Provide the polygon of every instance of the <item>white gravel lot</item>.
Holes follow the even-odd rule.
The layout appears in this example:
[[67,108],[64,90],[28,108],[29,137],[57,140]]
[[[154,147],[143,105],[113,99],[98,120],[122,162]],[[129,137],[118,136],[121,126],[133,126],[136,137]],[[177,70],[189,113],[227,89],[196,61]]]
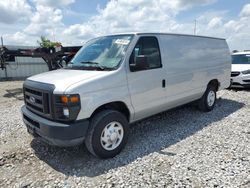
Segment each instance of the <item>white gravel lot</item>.
[[212,112],[204,113],[199,111],[192,105],[188,105],[162,113],[132,125],[128,144],[121,154],[112,159],[103,160],[96,158],[89,154],[84,146],[69,148],[58,148],[47,145],[28,135],[21,119],[20,108],[23,103],[21,90],[22,82],[15,82],[0,82],[0,105],[1,109],[0,120],[0,187],[100,187],[245,187],[250,188],[250,92],[246,90],[231,91],[225,90],[218,93],[218,99],[216,107]]

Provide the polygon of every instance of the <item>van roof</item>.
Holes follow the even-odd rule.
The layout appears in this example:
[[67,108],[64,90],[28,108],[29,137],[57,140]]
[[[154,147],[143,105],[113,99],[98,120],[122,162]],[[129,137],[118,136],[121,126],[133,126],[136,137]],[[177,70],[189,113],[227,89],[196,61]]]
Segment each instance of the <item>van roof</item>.
[[196,37],[209,38],[214,39],[225,40],[225,38],[213,37],[209,36],[197,35],[187,34],[175,33],[171,33],[155,32],[132,32],[130,33],[124,33],[112,34],[109,36],[116,35],[123,35],[127,34],[140,35],[171,35],[186,36],[191,36]]

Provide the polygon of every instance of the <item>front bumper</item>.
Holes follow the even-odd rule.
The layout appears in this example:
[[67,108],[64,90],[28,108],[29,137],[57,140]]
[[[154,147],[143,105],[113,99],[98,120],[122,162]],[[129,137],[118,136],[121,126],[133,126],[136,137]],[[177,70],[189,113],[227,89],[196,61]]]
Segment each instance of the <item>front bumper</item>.
[[250,87],[250,76],[249,74],[243,75],[245,74],[240,73],[240,75],[235,77],[231,77],[231,86],[229,87],[238,88],[246,88]]
[[84,140],[88,129],[89,124],[89,120],[83,120],[72,123],[65,123],[67,124],[52,121],[41,117],[33,113],[27,109],[25,105],[21,108],[23,119],[29,133],[35,137],[39,137],[44,141],[52,145],[67,147],[68,146],[72,146],[81,144]]

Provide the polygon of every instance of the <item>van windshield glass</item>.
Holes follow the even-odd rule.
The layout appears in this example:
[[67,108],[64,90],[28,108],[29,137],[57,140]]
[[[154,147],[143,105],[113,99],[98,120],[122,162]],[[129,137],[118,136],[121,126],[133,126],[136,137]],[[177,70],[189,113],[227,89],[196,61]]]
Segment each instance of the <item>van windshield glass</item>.
[[232,55],[232,64],[250,64],[250,53],[249,55],[245,54],[241,54],[243,55]]
[[68,65],[66,68],[74,69],[101,70],[113,70],[118,68],[125,55],[128,46],[132,39],[133,35],[115,35],[113,36],[106,36],[93,39],[86,43],[79,51]]

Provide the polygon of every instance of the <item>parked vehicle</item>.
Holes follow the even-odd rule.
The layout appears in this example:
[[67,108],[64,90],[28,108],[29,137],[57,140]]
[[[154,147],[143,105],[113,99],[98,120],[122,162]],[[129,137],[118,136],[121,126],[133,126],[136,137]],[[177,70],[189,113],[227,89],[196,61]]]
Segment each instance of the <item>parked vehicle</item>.
[[129,129],[129,124],[160,112],[197,100],[199,108],[205,112],[210,111],[214,108],[216,101],[216,91],[229,87],[230,83],[231,56],[225,39],[189,35],[154,33],[135,33],[133,34],[126,34],[105,36],[90,40],[78,52],[66,68],[45,73],[30,77],[24,83],[25,104],[22,108],[23,119],[29,133],[42,139],[51,144],[61,146],[70,146],[85,143],[89,151],[96,156],[103,158],[113,157],[121,151],[127,142]]
[[238,88],[243,88],[250,87],[250,51],[246,51],[242,52],[237,52],[232,54],[232,64],[231,81],[231,87]]

